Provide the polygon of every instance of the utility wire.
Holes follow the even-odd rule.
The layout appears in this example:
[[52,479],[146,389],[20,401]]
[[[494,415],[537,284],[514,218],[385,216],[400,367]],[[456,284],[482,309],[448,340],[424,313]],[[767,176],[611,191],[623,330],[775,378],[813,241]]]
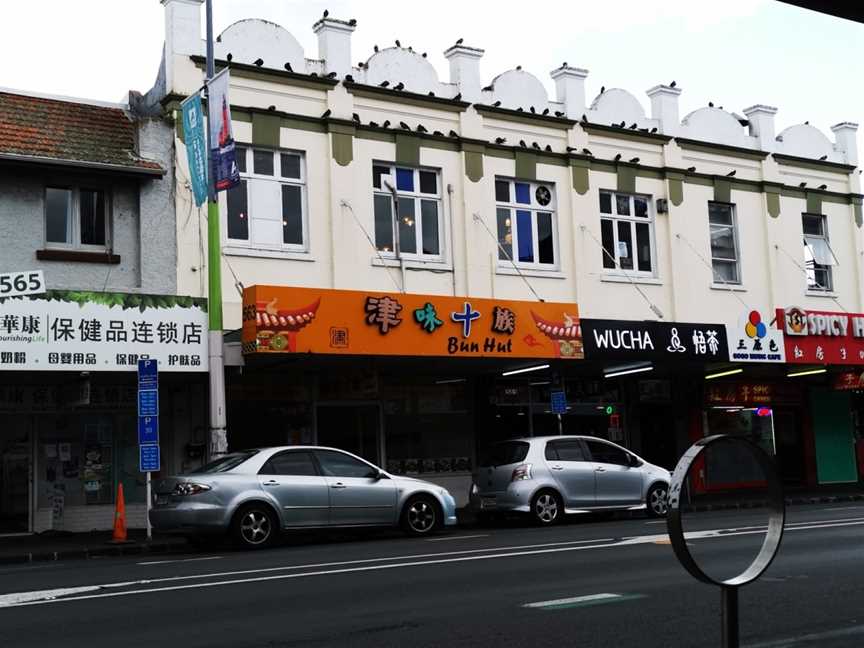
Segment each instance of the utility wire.
[[544,299],[542,299],[516,264],[511,255],[502,245],[496,236],[492,232],[479,213],[475,212],[472,215],[475,222],[479,222],[484,228],[490,237],[496,244],[498,248],[506,257],[510,262],[517,273],[524,282],[535,297],[540,302],[544,302]]
[[628,272],[619,265],[616,258],[611,254],[588,228],[584,224],[580,226],[582,231],[588,234],[600,247],[603,252],[612,262],[615,268],[621,272],[627,279],[649,306],[650,310],[660,319],[664,318],[662,311],[653,303],[639,286]]
[[[807,281],[810,282],[810,276],[806,267],[802,265],[787,251],[778,244],[774,244],[775,249],[781,252],[788,257],[791,262],[802,271]],[[848,313],[848,312],[842,305],[834,295],[826,294],[842,311]],[[815,274],[814,272],[813,281],[814,285],[819,289],[823,290],[827,290],[827,287],[823,286],[817,281],[815,279]]]
[[747,310],[752,310],[748,304],[741,298],[733,288],[733,284],[722,277],[714,274],[712,265],[707,260],[692,244],[688,239],[679,233],[675,236],[684,242],[711,272],[714,279],[719,279],[723,285],[727,287],[731,295],[735,297]]
[[353,208],[347,200],[343,199],[339,202],[343,208],[347,208],[351,213],[356,223],[364,234],[371,247],[376,253],[388,275],[393,282],[395,287],[400,293],[404,294],[405,292],[404,286],[400,286],[390,271],[390,269],[381,253],[378,249],[370,235],[357,216]]

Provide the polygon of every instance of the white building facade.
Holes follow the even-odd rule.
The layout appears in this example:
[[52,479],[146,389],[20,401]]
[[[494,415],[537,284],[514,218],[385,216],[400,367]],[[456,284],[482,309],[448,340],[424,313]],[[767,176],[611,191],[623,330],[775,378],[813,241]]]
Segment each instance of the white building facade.
[[[368,54],[352,52],[351,37],[357,22],[324,17],[313,25],[320,49],[310,57],[287,29],[261,20],[244,20],[227,27],[216,43],[217,68],[231,68],[230,100],[242,185],[220,196],[226,330],[242,328],[242,286],[272,286],[575,304],[582,319],[731,325],[756,310],[769,325],[776,309],[847,313],[864,313],[864,246],[855,123],[840,122],[828,136],[809,124],[777,127],[777,108],[756,104],[738,114],[711,105],[680,116],[678,86],[656,85],[644,97],[613,87],[592,98],[585,96],[587,70],[567,66],[553,69],[554,99],[535,75],[519,68],[482,80],[478,67],[484,50],[460,43],[446,49],[450,79],[443,82],[424,54],[398,45]],[[510,385],[501,378],[514,362],[443,358],[420,364],[414,354],[283,357],[276,363],[234,353],[229,375],[229,435],[234,448],[265,442],[336,442],[398,470],[433,477],[464,495],[478,446],[497,438],[562,429],[549,409],[549,389],[564,388],[571,407],[562,428],[610,437],[661,463],[673,461],[691,438],[738,424],[715,420],[704,376],[714,370],[742,368],[718,356],[685,365],[654,363],[652,376],[605,380],[615,357],[593,356]],[[788,467],[788,481],[802,484],[828,481],[829,445],[819,442],[818,401],[834,369],[774,403],[769,443]],[[167,44],[159,83],[148,95],[179,118],[178,101],[200,88],[204,66],[200,0],[165,0]],[[181,131],[178,127],[176,188],[178,293],[206,296],[206,218],[192,206]],[[729,389],[786,385],[786,368],[749,364]],[[858,396],[848,394],[849,448],[853,448]],[[806,400],[805,424],[787,423],[800,415],[791,401]],[[609,404],[618,418],[610,421],[591,412]],[[350,434],[324,431],[327,425],[354,429]]]

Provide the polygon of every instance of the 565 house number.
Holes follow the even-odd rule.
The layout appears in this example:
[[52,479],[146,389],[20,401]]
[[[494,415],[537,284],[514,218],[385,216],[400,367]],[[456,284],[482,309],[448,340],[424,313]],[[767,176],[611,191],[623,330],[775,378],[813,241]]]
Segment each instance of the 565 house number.
[[0,298],[28,295],[39,294],[46,292],[43,271],[38,271],[15,272],[7,273],[0,273]]

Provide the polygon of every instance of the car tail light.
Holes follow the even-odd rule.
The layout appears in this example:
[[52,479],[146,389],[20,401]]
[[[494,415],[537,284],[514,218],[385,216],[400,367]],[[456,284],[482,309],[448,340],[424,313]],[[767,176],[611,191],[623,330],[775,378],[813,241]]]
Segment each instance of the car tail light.
[[524,480],[530,480],[532,477],[531,464],[521,464],[514,469],[511,476],[511,482],[515,481]]
[[175,495],[183,496],[199,494],[200,493],[211,490],[211,486],[204,484],[186,482],[188,483],[178,483],[175,487],[173,493]]

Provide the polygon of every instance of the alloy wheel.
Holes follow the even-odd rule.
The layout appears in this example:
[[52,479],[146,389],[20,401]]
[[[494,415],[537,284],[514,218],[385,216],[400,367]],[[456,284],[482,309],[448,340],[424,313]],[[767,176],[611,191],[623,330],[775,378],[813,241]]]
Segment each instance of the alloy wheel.
[[435,509],[429,503],[423,500],[419,500],[412,503],[409,508],[407,514],[408,522],[412,530],[418,533],[425,533],[434,527],[436,519]]
[[259,545],[266,542],[269,538],[271,533],[271,525],[269,517],[263,512],[258,510],[250,510],[243,516],[240,526],[240,530],[243,540],[250,545]]
[[657,487],[651,490],[649,498],[649,506],[654,514],[661,517],[666,515],[668,507],[667,503],[668,493],[666,487]]
[[537,499],[535,505],[535,514],[540,521],[547,524],[555,521],[558,516],[558,503],[555,497],[549,493],[542,493]]

